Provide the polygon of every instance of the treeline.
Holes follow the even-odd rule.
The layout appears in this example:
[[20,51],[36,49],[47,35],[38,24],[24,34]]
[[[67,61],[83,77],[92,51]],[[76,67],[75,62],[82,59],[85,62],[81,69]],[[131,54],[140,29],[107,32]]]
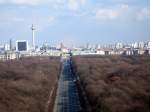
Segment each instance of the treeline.
[[92,112],[150,112],[150,57],[148,56],[131,56],[127,57],[121,56],[76,56],[78,57],[73,57],[73,65],[75,69],[76,75],[80,76],[81,84],[85,91],[90,104],[92,108]]
[[53,86],[55,86],[58,76],[60,69],[60,61],[59,57],[30,57],[28,58],[22,58],[19,60],[12,60],[4,62],[0,62],[0,112],[45,112],[46,108],[46,105],[49,97],[50,91],[51,91]]

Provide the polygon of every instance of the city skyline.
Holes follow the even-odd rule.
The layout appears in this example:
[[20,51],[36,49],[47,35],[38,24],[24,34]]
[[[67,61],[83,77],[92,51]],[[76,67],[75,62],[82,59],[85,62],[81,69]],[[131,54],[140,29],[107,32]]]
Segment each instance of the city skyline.
[[28,40],[30,43],[32,40],[31,24],[35,24],[37,28],[36,35],[35,33],[36,40],[36,44],[41,44],[45,42],[52,44],[57,44],[61,42],[65,44],[76,45],[86,44],[87,43],[96,44],[100,43],[105,44],[120,42],[127,43],[139,41],[150,41],[150,1],[144,0],[143,1],[137,0],[125,0],[127,1],[119,0],[98,0],[94,1],[90,0],[45,0],[44,2],[40,0],[29,0],[31,1],[23,0],[0,0],[0,11],[1,15],[0,20],[0,43],[8,42],[10,38],[17,40]]

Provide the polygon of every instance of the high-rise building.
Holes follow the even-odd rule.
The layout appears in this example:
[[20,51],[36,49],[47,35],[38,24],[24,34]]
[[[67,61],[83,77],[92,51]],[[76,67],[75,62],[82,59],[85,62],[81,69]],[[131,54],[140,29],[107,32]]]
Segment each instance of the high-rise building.
[[60,45],[60,49],[63,49],[65,47],[63,43],[61,41]]
[[150,48],[150,42],[148,42],[147,47],[148,48]]
[[4,50],[7,51],[11,50],[10,49],[10,48],[9,44],[5,44],[4,46]]
[[13,43],[11,38],[9,43],[10,45],[9,44],[10,48],[11,52],[13,49]]
[[119,49],[123,48],[123,44],[121,43],[117,43],[116,46],[117,49]]
[[137,42],[136,41],[133,45],[133,48],[139,48],[139,46]]
[[99,45],[98,43],[97,49],[100,49],[101,47],[100,43]]
[[143,42],[139,42],[139,48],[144,48],[145,47],[145,43]]
[[16,51],[28,51],[28,41],[24,40],[20,40],[16,41]]
[[85,47],[87,50],[89,47],[89,43],[87,43]]

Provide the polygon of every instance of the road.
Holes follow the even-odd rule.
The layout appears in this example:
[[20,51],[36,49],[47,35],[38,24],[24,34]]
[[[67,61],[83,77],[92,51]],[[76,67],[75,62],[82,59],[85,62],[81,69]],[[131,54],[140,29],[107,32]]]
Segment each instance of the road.
[[64,59],[62,59],[63,61],[62,74],[61,72],[60,78],[58,84],[58,86],[56,98],[54,108],[54,112],[77,112],[81,111],[81,108],[79,98],[78,92],[75,80],[75,76],[73,74],[71,70],[70,59],[68,58]]

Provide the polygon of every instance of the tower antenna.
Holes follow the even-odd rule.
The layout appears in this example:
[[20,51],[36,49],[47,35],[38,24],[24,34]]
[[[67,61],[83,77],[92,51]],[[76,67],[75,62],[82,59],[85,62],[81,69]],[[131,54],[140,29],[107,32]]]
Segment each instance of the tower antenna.
[[31,28],[32,32],[32,46],[35,51],[35,31],[36,29],[33,23]]

